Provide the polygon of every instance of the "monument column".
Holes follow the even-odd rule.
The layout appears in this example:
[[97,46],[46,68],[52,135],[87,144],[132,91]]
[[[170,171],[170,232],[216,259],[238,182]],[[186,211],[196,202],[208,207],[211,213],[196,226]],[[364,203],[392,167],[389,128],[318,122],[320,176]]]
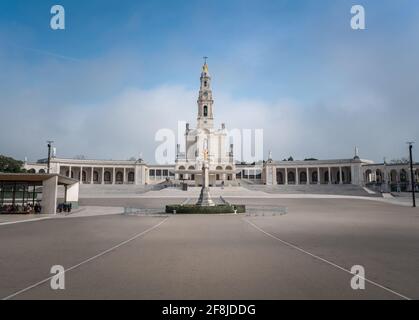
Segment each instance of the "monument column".
[[288,171],[286,166],[285,169],[285,177],[284,181],[285,185],[288,185]]
[[198,200],[197,205],[202,206],[215,206],[214,202],[211,198],[209,190],[209,174],[208,153],[208,144],[206,140],[204,150],[204,160],[202,168],[203,185],[202,186],[200,196]]

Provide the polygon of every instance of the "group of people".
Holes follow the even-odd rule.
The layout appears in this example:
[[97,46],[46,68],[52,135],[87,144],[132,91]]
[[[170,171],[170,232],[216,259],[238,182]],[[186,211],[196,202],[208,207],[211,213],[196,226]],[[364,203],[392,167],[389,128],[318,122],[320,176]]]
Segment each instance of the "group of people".
[[57,209],[57,213],[67,212],[71,212],[72,208],[72,204],[70,203],[60,203],[59,205],[58,203]]
[[[42,209],[42,207],[39,202],[34,203],[36,204],[28,203],[23,205],[9,204],[5,204],[1,206],[0,207],[0,214],[40,214]],[[72,208],[72,204],[70,203],[60,203],[57,207],[57,211],[58,213],[65,212],[71,212]]]
[[37,214],[41,213],[42,208],[40,204],[37,202],[34,204],[29,203],[22,205],[10,204],[4,205],[0,207],[0,213],[3,214]]

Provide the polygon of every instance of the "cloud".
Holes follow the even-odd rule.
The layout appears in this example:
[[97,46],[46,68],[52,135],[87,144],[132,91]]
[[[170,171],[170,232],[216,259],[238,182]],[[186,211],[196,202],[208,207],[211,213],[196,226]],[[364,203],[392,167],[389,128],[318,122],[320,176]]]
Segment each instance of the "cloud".
[[[2,121],[0,144],[5,152],[21,158],[28,155],[31,159],[43,156],[45,141],[49,138],[55,139],[59,156],[70,157],[81,154],[89,158],[110,159],[127,159],[133,156],[137,157],[141,153],[148,162],[154,162],[154,152],[159,143],[154,141],[155,133],[162,128],[169,128],[176,131],[178,121],[188,121],[195,127],[197,110],[196,103],[197,91],[180,86],[172,86],[166,85],[146,90],[137,88],[127,88],[104,103],[89,105],[70,103],[61,103],[57,96],[48,98],[33,92],[28,93],[13,101],[14,107],[7,110],[7,117],[10,121]],[[291,99],[283,99],[273,102],[251,99],[238,99],[227,93],[216,93],[214,109],[217,128],[224,122],[228,129],[264,129],[264,151],[265,157],[270,149],[276,159],[282,159],[291,155],[297,159],[312,157],[325,159],[351,157],[355,145],[360,146],[362,157],[380,160],[382,155],[401,156],[397,153],[390,154],[389,145],[404,144],[401,134],[411,134],[413,126],[406,127],[406,133],[400,125],[397,134],[391,129],[396,120],[389,116],[385,116],[379,111],[386,107],[379,98],[368,96],[351,98],[313,105],[305,105]],[[50,102],[50,98],[56,102],[57,108],[43,109],[43,103]],[[363,111],[359,105],[372,107],[367,111]],[[403,117],[405,121],[413,122],[417,120]]]

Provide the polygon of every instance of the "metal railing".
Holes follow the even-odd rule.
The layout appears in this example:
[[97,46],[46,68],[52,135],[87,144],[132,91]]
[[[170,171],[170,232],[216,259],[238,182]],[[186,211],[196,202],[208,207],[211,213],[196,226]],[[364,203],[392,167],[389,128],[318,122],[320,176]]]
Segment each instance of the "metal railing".
[[248,216],[282,216],[288,214],[288,207],[282,206],[246,206],[246,211],[245,215]]

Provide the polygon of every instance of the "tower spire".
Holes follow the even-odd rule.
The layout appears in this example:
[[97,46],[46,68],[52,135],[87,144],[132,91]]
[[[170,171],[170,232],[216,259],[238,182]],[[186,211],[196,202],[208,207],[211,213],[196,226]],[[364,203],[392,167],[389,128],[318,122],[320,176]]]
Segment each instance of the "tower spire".
[[208,68],[207,61],[208,57],[206,56],[204,56],[203,59],[204,59],[204,63],[202,68],[203,72],[204,73],[208,74]]

